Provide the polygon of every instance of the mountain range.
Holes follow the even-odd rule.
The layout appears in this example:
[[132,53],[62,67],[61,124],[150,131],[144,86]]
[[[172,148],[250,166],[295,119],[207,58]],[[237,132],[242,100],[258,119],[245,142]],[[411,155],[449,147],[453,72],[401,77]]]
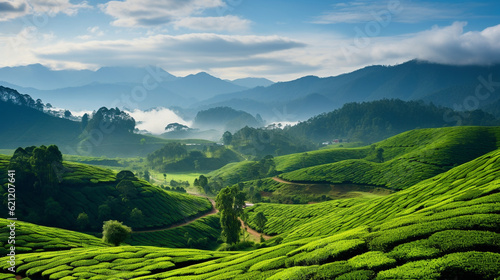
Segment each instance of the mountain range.
[[419,100],[459,110],[469,110],[482,109],[497,115],[495,104],[500,98],[494,91],[498,90],[500,78],[500,65],[478,66],[459,66],[439,64],[416,60],[412,60],[401,64],[392,66],[369,66],[353,72],[331,77],[306,76],[292,81],[274,83],[264,78],[245,78],[232,81],[220,79],[204,72],[183,77],[177,77],[157,67],[105,67],[96,71],[84,70],[51,70],[39,64],[17,67],[0,68],[0,84],[30,95],[35,99],[40,98],[54,106],[72,110],[93,110],[102,106],[113,107],[148,109],[154,107],[180,108],[181,113],[193,119],[198,111],[218,107],[230,107],[237,110],[243,110],[253,115],[260,114],[267,122],[304,120],[320,113],[332,111],[349,102],[363,102],[384,99]]
[[274,83],[272,81],[262,78],[246,78],[233,81],[220,79],[203,72],[182,77],[177,77],[158,67],[151,66],[141,67],[104,67],[95,71],[87,70],[52,70],[40,64],[34,64],[25,66],[0,68],[0,85],[8,87],[30,95],[34,98],[46,100],[54,106],[72,110],[92,110],[102,106],[146,109],[159,106],[167,107],[178,106],[188,106],[196,102],[221,94],[242,91],[255,86],[266,86]]

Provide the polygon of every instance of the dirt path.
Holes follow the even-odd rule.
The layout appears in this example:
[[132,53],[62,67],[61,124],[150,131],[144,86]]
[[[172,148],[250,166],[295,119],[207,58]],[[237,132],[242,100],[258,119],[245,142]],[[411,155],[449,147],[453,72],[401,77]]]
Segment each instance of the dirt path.
[[218,213],[218,211],[215,207],[215,201],[212,199],[202,195],[196,194],[192,194],[194,195],[207,198],[211,203],[212,205],[212,209],[211,211],[204,214],[188,221],[175,223],[167,227],[158,229],[149,230],[137,231],[133,231],[132,234],[137,233],[142,233],[155,232],[167,230],[182,226],[184,226],[194,222],[204,217]]
[[288,181],[285,180],[278,177],[272,177],[272,178],[274,181],[286,184],[302,185],[311,185],[309,184],[299,183]]
[[[184,222],[176,223],[164,228],[156,229],[152,230],[134,231],[133,230],[132,234],[137,233],[144,233],[155,232],[172,229],[178,227],[187,225],[192,223],[204,217],[215,214],[219,212],[215,207],[215,202],[213,199],[201,194],[190,193],[193,195],[206,198],[210,201],[212,205],[212,209],[211,211],[206,213],[191,220]],[[261,233],[260,233],[248,226],[239,218],[242,228],[247,228],[247,232],[256,238],[256,240],[260,240]],[[263,234],[262,235],[265,240],[268,240],[273,237],[271,236]]]
[[[260,240],[261,233],[260,233],[253,229],[249,226],[245,225],[245,223],[239,217],[238,219],[240,220],[242,228],[244,229],[247,228],[247,230],[246,230],[248,233],[256,238],[256,240]],[[268,235],[262,234],[263,238],[266,240],[268,240],[272,238],[273,237]]]

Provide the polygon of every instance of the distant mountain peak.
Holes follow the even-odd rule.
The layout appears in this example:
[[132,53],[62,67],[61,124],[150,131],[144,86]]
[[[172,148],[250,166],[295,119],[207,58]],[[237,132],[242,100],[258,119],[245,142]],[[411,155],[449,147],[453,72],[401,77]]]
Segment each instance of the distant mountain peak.
[[195,74],[193,74],[186,76],[186,78],[189,77],[194,77],[205,78],[209,78],[220,79],[218,78],[213,76],[206,72],[203,71]]

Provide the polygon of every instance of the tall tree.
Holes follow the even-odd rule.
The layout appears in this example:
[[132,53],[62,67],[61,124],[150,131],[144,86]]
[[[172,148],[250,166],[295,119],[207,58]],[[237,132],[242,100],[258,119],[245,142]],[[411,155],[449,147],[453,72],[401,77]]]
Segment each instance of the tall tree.
[[144,180],[148,181],[149,182],[151,178],[150,179],[150,174],[148,170],[145,170],[144,173],[143,177],[144,175]]
[[243,208],[245,204],[245,194],[239,190],[237,186],[223,188],[216,197],[216,207],[220,213],[220,218],[222,230],[222,238],[226,243],[231,244],[237,243],[239,239],[241,224],[238,218],[243,212]]
[[255,217],[255,222],[257,226],[259,232],[262,232],[265,225],[267,221],[267,219],[264,215],[263,212],[258,212]]
[[210,190],[208,184],[208,178],[203,175],[200,175],[198,181],[199,186],[201,186],[205,192],[207,195],[209,191],[210,193]]
[[378,148],[376,151],[376,157],[378,162],[380,163],[384,162],[384,156],[383,158],[384,149],[382,148]]
[[224,145],[230,145],[232,141],[232,136],[231,132],[228,131],[224,132],[224,133],[222,137]]

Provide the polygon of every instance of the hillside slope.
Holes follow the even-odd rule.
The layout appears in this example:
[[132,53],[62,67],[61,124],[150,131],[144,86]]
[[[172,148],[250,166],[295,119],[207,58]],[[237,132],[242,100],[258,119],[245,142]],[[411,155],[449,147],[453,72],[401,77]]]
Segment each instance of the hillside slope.
[[54,117],[43,112],[40,108],[36,108],[35,102],[30,96],[21,94],[14,90],[0,86],[0,126],[3,129],[0,131],[1,143],[1,148],[16,148],[20,146],[48,144],[57,144],[63,146],[67,146],[76,144],[78,135],[81,133],[80,123],[65,119]]
[[[16,180],[19,184],[16,190],[18,195],[16,216],[21,220],[64,228],[97,231],[101,231],[103,221],[113,219],[122,221],[135,229],[148,228],[162,228],[183,221],[191,219],[211,210],[213,206],[207,199],[191,195],[163,190],[131,175],[123,178],[118,178],[116,173],[110,170],[83,164],[68,162],[64,162],[61,166],[55,165],[59,181],[58,185],[47,185],[42,188],[37,188],[38,181],[33,182],[31,173],[20,170],[16,170]],[[0,157],[0,171],[6,175],[10,157]],[[0,182],[2,186],[0,194],[7,200],[7,178],[2,178]],[[78,216],[84,212],[88,217],[88,222],[83,228],[79,227]],[[140,210],[141,214],[133,216],[134,209]]]
[[220,180],[231,184],[242,183],[246,192],[251,194],[250,199],[255,202],[260,200],[251,198],[257,192],[261,193],[263,201],[278,203],[303,203],[364,195],[368,192],[376,194],[388,193],[382,189],[401,190],[490,152],[500,147],[500,127],[445,127],[447,128],[419,129],[402,133],[369,146],[354,148],[329,148],[277,157],[273,159],[275,178],[261,176],[253,171],[260,162],[246,161],[230,164],[208,174],[214,180]]
[[[305,182],[352,183],[358,184],[384,186],[393,189],[404,189],[418,182],[448,170],[452,167],[466,162],[500,147],[500,127],[449,127],[451,128],[428,129],[415,130],[403,133],[365,148],[371,150],[365,159],[353,159],[305,168],[282,174],[279,177],[290,181]],[[382,162],[378,160],[376,155],[379,148],[381,152]]]
[[[283,228],[279,237],[266,242],[271,247],[245,252],[216,252],[182,249],[165,249],[130,246],[114,248],[76,249],[68,251],[32,253],[18,256],[19,263],[18,274],[35,278],[43,276],[52,279],[95,278],[105,278],[111,275],[117,279],[330,279],[494,279],[500,276],[500,176],[500,150],[494,151],[406,189],[383,198],[324,202],[313,205],[280,205],[281,210],[267,203],[245,209],[251,218],[257,211],[263,211],[270,219],[264,230]],[[7,256],[0,259],[3,276],[7,277]],[[272,217],[286,217],[278,221]],[[308,214],[304,209],[312,210]]]

